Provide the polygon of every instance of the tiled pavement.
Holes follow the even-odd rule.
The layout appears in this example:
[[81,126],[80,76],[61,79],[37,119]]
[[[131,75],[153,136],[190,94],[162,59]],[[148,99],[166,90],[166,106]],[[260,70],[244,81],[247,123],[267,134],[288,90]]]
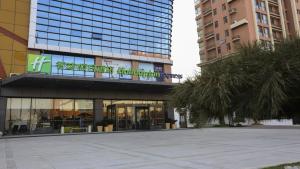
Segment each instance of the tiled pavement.
[[283,163],[300,161],[300,129],[268,129],[228,128],[208,128],[204,129],[199,129],[167,131],[139,132],[104,134],[99,134],[64,136],[37,137],[8,139],[0,139],[0,169],[170,169],[249,169],[278,164]]

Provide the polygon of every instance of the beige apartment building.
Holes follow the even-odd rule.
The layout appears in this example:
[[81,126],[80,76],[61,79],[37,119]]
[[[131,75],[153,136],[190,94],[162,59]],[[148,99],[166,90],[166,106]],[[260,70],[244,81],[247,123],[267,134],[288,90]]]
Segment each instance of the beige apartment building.
[[196,18],[197,23],[198,39],[200,50],[200,54],[201,62],[200,66],[231,55],[228,54],[234,53],[241,44],[251,43],[257,41],[269,46],[274,46],[285,38],[289,38],[297,36],[300,34],[299,26],[300,10],[300,4],[299,0],[195,0]]

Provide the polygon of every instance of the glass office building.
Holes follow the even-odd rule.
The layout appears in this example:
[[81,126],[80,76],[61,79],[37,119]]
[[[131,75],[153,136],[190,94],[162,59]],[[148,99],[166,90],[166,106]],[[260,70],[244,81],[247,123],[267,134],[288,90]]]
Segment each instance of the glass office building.
[[[96,123],[108,118],[114,122],[114,130],[139,130],[158,129],[163,127],[166,118],[174,118],[174,111],[168,104],[168,94],[174,85],[171,80],[183,78],[180,74],[173,74],[171,70],[172,63],[171,56],[171,44],[173,0],[32,0],[22,5],[31,12],[22,11],[22,17],[29,21],[22,25],[23,32],[19,34],[2,27],[6,26],[0,22],[0,31],[8,31],[4,34],[14,43],[19,44],[23,52],[15,48],[0,49],[1,59],[0,65],[1,87],[0,112],[0,130],[8,134],[26,134],[59,133],[62,126],[80,131],[90,125],[95,127]],[[3,52],[10,50],[13,54]],[[14,23],[15,28],[20,24]]]
[[35,44],[40,45],[48,45],[57,47],[86,50],[87,51],[98,51],[118,54],[154,56],[165,58],[170,58],[172,17],[172,0],[80,0],[66,0],[62,1],[48,0],[38,0],[37,3]]

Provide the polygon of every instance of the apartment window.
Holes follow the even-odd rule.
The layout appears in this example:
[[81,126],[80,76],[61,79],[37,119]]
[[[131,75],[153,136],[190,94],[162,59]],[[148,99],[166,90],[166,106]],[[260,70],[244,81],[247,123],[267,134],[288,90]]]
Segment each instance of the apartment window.
[[300,14],[300,10],[298,8],[297,10],[297,14]]
[[225,11],[226,9],[226,4],[224,4],[226,3],[222,4],[222,10]]
[[220,36],[218,32],[216,35],[216,40],[219,40],[220,38]]
[[261,13],[257,13],[257,18],[258,22],[265,24],[269,24],[268,23],[267,15]]
[[218,47],[217,50],[218,50],[218,54],[222,53],[221,52],[221,47]]
[[228,37],[229,35],[229,30],[225,30],[225,36]]
[[214,24],[216,29],[218,26],[218,21],[214,21],[216,22]]
[[263,37],[269,38],[270,37],[270,33],[269,28],[264,27],[260,26],[258,27],[259,33],[259,34],[262,38]]
[[217,15],[217,9],[215,9],[217,8],[213,9],[213,14],[216,15]]
[[226,44],[227,48],[227,51],[230,51],[231,49],[231,44],[229,43]]
[[259,9],[266,11],[264,10],[266,10],[266,6],[264,1],[260,0],[256,0],[256,8]]
[[224,24],[227,23],[228,23],[228,17],[226,16],[223,17]]

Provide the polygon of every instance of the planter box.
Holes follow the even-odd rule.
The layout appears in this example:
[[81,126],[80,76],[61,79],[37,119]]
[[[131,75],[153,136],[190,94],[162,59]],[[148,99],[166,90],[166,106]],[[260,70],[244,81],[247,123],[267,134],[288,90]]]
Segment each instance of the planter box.
[[103,130],[103,126],[97,126],[97,132],[102,132]]
[[110,132],[110,128],[107,126],[104,127],[104,132]]
[[108,126],[109,128],[109,132],[112,132],[113,130],[113,124],[109,124]]
[[176,124],[171,124],[171,129],[176,129]]
[[165,129],[170,129],[170,123],[165,123]]

